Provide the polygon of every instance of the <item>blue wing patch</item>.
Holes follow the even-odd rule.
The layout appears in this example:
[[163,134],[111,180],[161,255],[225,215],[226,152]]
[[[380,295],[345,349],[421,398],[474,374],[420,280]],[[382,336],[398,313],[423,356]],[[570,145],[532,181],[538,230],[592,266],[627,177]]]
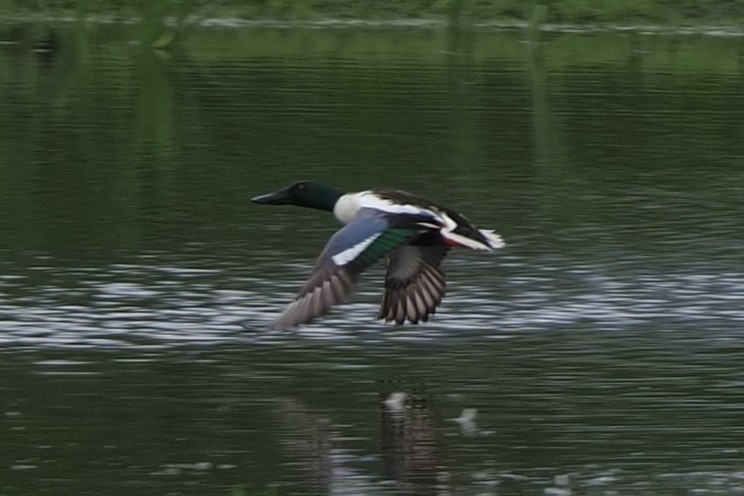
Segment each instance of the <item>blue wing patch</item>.
[[336,266],[343,266],[353,272],[360,272],[397,246],[405,242],[417,233],[416,229],[397,227],[393,227],[385,215],[370,209],[362,209],[358,215],[348,224],[333,235],[327,244],[320,258],[321,263],[329,263]]
[[389,224],[385,217],[372,210],[363,209],[353,220],[334,234],[328,242],[320,258],[324,262],[330,262],[338,266],[345,265],[352,260],[388,228]]

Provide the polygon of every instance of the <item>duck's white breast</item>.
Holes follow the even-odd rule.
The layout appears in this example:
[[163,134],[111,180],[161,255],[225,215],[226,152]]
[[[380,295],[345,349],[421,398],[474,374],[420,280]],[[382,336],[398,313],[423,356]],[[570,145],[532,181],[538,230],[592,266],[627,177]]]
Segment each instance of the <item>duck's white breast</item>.
[[341,223],[346,224],[352,220],[356,215],[361,207],[361,198],[367,192],[361,192],[359,193],[351,193],[343,195],[339,198],[334,207],[333,214]]
[[341,222],[346,224],[353,219],[361,208],[378,210],[385,213],[392,214],[402,214],[425,215],[438,220],[441,216],[431,210],[414,205],[406,204],[398,204],[382,198],[370,190],[356,193],[351,193],[344,195],[337,201],[333,212],[335,217]]

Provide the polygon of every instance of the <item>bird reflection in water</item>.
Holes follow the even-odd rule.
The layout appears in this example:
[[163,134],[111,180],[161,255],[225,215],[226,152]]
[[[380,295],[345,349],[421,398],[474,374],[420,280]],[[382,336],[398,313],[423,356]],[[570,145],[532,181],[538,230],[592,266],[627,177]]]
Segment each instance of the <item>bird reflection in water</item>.
[[[384,472],[381,476],[388,481],[394,481],[397,485],[395,494],[424,496],[450,494],[449,473],[444,469],[440,459],[440,448],[437,436],[436,421],[430,397],[408,387],[405,391],[382,391],[378,392],[381,427],[381,452]],[[349,461],[356,459],[357,455],[344,449],[343,443],[338,441],[347,437],[335,427],[331,417],[323,413],[310,410],[300,401],[286,398],[279,401],[276,418],[282,426],[280,440],[284,451],[293,460],[290,465],[305,489],[317,494],[365,494],[367,489],[371,492],[379,488],[379,475],[368,474]]]
[[464,408],[460,416],[452,419],[451,420],[457,423],[460,427],[462,434],[465,435],[472,436],[477,434],[477,429],[475,421],[477,414],[477,409],[473,408]]
[[305,487],[314,491],[318,494],[330,494],[330,489],[333,484],[334,474],[334,461],[331,456],[333,431],[330,419],[324,415],[312,412],[300,402],[293,399],[285,398],[280,401],[277,411],[277,416],[281,424],[285,426],[282,430],[285,434],[280,438],[285,450],[293,458],[302,462],[293,464],[300,472],[299,476]]
[[446,490],[448,475],[444,470],[439,459],[439,448],[436,431],[436,423],[431,403],[431,399],[428,395],[413,391],[407,392],[384,390],[379,393],[381,420],[381,448],[384,464],[385,478],[399,482],[401,494],[422,495],[434,495],[449,494]]

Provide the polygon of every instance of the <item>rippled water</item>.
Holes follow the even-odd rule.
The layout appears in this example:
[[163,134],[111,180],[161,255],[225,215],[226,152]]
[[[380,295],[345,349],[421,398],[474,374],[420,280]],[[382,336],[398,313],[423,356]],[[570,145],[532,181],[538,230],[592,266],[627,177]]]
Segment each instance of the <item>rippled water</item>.
[[[351,302],[335,310],[332,315],[299,332],[302,337],[329,339],[352,339],[369,344],[391,339],[436,339],[461,331],[486,338],[505,338],[527,332],[567,329],[588,326],[609,331],[658,329],[674,332],[705,329],[709,336],[736,336],[744,320],[741,296],[744,292],[744,275],[730,268],[715,268],[703,262],[674,271],[645,271],[642,263],[609,267],[596,261],[560,256],[521,256],[514,254],[458,257],[456,252],[447,264],[451,277],[445,304],[430,324],[397,328],[375,321],[381,290],[381,274],[372,272]],[[312,267],[310,259],[287,268],[285,259],[277,255],[264,257],[248,269],[215,264],[209,258],[169,262],[169,254],[142,256],[139,263],[114,264],[103,268],[66,268],[41,265],[29,267],[28,275],[5,275],[0,278],[6,297],[0,307],[3,317],[0,343],[11,347],[165,349],[187,345],[215,345],[223,343],[256,343],[284,341],[287,334],[264,329],[291,298]],[[279,267],[282,271],[281,281],[265,277]]]
[[[3,26],[0,39],[0,101],[0,255],[0,494],[535,494],[738,494],[744,492],[743,254],[744,97],[736,41],[560,35],[532,48],[516,34],[415,31],[206,30],[195,32],[169,56],[143,50],[123,27],[87,36],[73,29]],[[446,262],[449,290],[439,313],[426,325],[394,327],[376,322],[382,269],[370,270],[353,299],[316,324],[289,333],[264,329],[292,297],[336,224],[323,213],[251,205],[248,199],[301,178],[317,178],[351,190],[375,186],[397,186],[444,202],[504,236],[508,246],[497,255],[453,252]],[[469,409],[478,410],[473,422],[453,420]],[[402,402],[384,402],[394,393],[404,393]]]

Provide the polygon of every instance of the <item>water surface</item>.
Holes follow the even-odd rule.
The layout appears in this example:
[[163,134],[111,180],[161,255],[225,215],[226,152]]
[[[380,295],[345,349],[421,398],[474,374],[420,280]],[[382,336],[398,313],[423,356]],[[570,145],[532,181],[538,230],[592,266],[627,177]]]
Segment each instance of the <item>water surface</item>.
[[[0,27],[0,315],[0,494],[555,494],[736,494],[744,491],[743,311],[744,105],[740,41],[608,35],[554,35],[538,46],[525,44],[521,34],[427,30],[206,29],[193,31],[168,54],[144,49],[130,27],[95,28],[5,25]],[[426,325],[395,327],[374,321],[380,297],[382,269],[371,270],[353,299],[322,321],[294,332],[271,332],[263,328],[293,296],[336,224],[322,212],[252,206],[248,199],[306,177],[352,190],[381,186],[410,190],[456,208],[482,227],[496,229],[508,243],[497,255],[456,252],[447,259],[448,295],[436,316]],[[394,391],[407,395],[401,411],[390,411],[383,402]],[[467,407],[479,411],[472,427],[452,421]]]

